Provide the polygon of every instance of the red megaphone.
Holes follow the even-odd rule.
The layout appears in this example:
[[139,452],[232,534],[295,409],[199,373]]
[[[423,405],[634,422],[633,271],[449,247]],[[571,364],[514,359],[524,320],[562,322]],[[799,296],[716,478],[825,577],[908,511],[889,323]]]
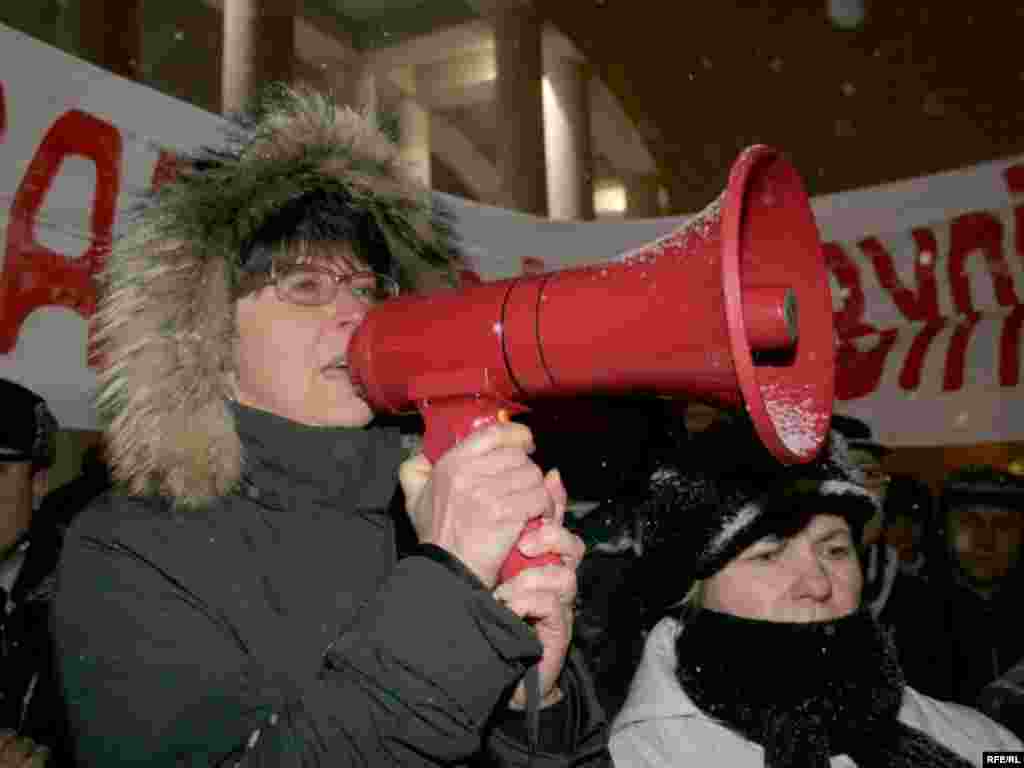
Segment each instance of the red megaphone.
[[[425,420],[424,452],[431,462],[473,429],[526,409],[520,404],[535,398],[642,392],[746,408],[764,445],[784,464],[811,461],[825,441],[832,412],[834,381],[833,315],[827,276],[813,215],[798,173],[779,152],[763,145],[744,150],[732,167],[727,188],[717,200],[676,232],[607,263],[470,286],[454,292],[397,298],[372,308],[350,342],[348,361],[355,385],[374,410],[399,413],[418,407]],[[503,581],[527,564],[515,547],[500,577]]]

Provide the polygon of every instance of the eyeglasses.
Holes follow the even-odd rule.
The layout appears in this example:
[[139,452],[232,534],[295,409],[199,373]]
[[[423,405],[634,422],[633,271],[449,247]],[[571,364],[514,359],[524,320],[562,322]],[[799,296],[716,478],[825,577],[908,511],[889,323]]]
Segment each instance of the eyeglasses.
[[278,297],[283,301],[306,306],[316,306],[328,304],[335,301],[342,286],[346,287],[355,299],[368,304],[373,304],[397,297],[401,291],[397,281],[386,275],[370,271],[362,271],[342,274],[318,265],[302,263],[274,269],[271,274],[271,281],[275,286]]

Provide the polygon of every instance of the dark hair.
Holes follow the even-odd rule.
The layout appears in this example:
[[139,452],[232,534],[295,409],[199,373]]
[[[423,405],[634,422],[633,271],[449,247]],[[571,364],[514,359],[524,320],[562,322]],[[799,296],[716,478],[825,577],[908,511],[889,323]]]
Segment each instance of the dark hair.
[[351,195],[343,190],[315,189],[289,201],[267,218],[243,245],[239,256],[241,268],[247,273],[267,273],[277,259],[294,251],[298,244],[349,244],[353,250],[353,255],[375,272],[397,277],[386,239],[374,217],[363,208],[355,206]]

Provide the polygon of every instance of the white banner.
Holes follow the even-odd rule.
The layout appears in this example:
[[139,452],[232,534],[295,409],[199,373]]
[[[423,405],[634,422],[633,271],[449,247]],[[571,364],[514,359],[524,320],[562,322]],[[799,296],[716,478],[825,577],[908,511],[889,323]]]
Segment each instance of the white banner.
[[[817,198],[811,202],[825,246],[840,344],[836,409],[871,422],[879,439],[896,446],[1024,440],[1024,410],[1019,406],[1024,244],[1024,158],[1011,158],[933,176]],[[0,376],[20,381],[47,397],[64,427],[91,429],[97,426],[91,403],[96,381],[89,363],[88,324],[96,299],[93,277],[138,196],[173,169],[173,152],[221,142],[221,119],[135,83],[125,81],[0,24],[0,293]],[[456,213],[470,267],[483,281],[610,260],[681,227],[689,217],[587,222],[555,222],[444,196]]]

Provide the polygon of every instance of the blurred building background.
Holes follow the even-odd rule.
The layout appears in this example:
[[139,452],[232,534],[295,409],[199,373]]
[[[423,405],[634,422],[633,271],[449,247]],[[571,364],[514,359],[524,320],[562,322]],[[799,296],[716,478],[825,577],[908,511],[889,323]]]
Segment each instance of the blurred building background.
[[235,109],[267,79],[304,80],[335,91],[343,102],[377,108],[400,129],[403,150],[433,188],[473,200],[562,219],[694,212],[717,195],[739,150],[755,142],[774,144],[790,154],[813,196],[942,171],[1024,151],[1024,67],[1015,56],[1024,18],[1024,5],[986,0],[969,6],[941,2],[887,3],[869,0],[793,0],[777,3],[671,3],[658,0],[182,0],[35,0],[0,4],[0,20],[66,51],[214,113]]

